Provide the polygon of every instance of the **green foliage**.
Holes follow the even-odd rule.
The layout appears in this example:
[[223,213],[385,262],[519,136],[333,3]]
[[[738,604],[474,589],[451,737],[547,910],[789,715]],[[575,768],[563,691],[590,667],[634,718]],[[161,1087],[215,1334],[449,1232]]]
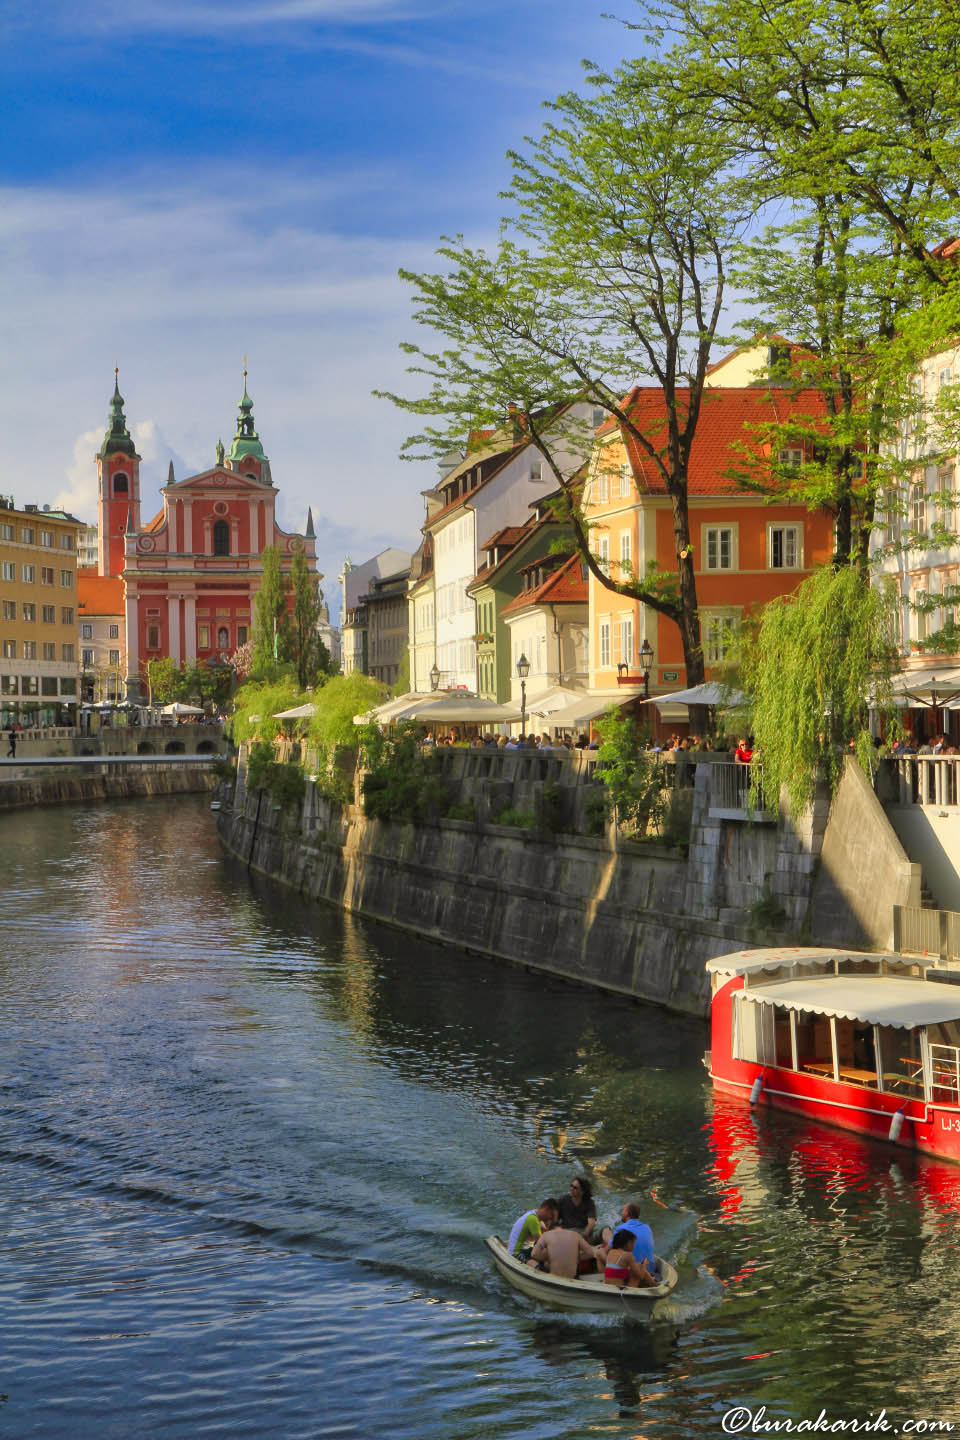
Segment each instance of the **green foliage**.
[[636,722],[633,717],[624,715],[618,707],[611,705],[597,725],[601,740],[596,770],[597,777],[605,786],[619,827],[633,829],[641,836],[651,829],[660,832],[669,803],[664,788],[670,784],[663,767],[653,754],[641,750]]
[[536,829],[537,822],[535,812],[508,807],[494,817],[494,824],[528,830]]
[[609,797],[609,792],[605,786],[591,786],[587,792],[584,803],[586,833],[590,836],[598,837],[604,834],[607,821],[611,808]]
[[273,718],[277,713],[298,706],[308,698],[299,692],[292,676],[287,676],[270,683],[249,682],[240,688],[235,695],[232,725],[234,742],[239,744],[256,736],[271,739],[282,732],[282,722]]
[[463,802],[456,802],[449,805],[447,809],[445,818],[472,822],[476,820],[476,805],[474,800],[469,799]]
[[360,731],[361,757],[364,768],[362,787],[364,810],[367,817],[402,822],[421,822],[438,818],[448,812],[449,788],[440,771],[441,758],[435,751],[423,752],[419,743],[418,732],[414,727],[398,726],[388,735],[373,724],[367,724]]
[[247,770],[247,787],[252,790],[264,789],[275,802],[285,808],[301,804],[305,791],[305,779],[302,769],[294,763],[277,763],[274,758],[274,750],[272,744],[266,741],[257,741],[250,747]]
[[148,700],[151,705],[165,705],[181,697],[181,670],[175,661],[169,657],[148,660],[145,667],[148,689]]
[[545,782],[541,787],[539,807],[541,828],[553,834],[560,834],[566,829],[565,806],[566,788],[555,782]]
[[293,597],[292,629],[291,633],[292,651],[299,688],[303,690],[316,683],[325,673],[328,656],[316,629],[321,616],[322,596],[316,574],[310,571],[306,558],[302,551],[296,551],[293,556],[290,575]]
[[249,788],[254,790],[264,788],[269,770],[274,762],[274,752],[273,747],[268,741],[255,741],[250,747],[247,766],[247,784]]
[[398,697],[407,694],[411,689],[410,649],[407,645],[403,651],[396,679],[391,687],[391,695]]
[[819,774],[834,788],[840,777],[846,749],[852,739],[865,769],[873,763],[874,747],[867,727],[869,707],[886,716],[888,728],[896,733],[900,725],[892,701],[891,678],[898,665],[892,640],[894,596],[884,585],[867,586],[856,567],[823,568],[792,593],[765,606],[756,625],[742,629],[740,643],[741,685],[752,701],[743,726],[754,734],[756,760],[752,777],[755,802],[759,802],[760,766],[764,793],[774,801],[785,786],[793,813],[800,814],[811,801]]
[[384,701],[386,690],[381,683],[366,675],[355,671],[348,675],[331,676],[320,690],[310,697],[316,709],[308,724],[307,733],[309,742],[316,746],[322,759],[328,759],[336,747],[357,745],[359,739],[358,728],[354,724],[354,715],[365,713]]
[[264,680],[274,680],[293,659],[294,643],[289,613],[287,577],[283,573],[280,552],[276,546],[267,546],[260,557],[263,568],[261,584],[255,599],[252,636],[253,654],[251,674]]

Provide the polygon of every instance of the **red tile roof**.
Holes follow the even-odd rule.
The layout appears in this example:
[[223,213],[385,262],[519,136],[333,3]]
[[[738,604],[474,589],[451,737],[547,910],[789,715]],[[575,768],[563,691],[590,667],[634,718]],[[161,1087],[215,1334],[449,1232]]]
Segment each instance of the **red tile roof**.
[[537,604],[588,603],[588,581],[582,577],[580,556],[576,554],[571,556],[538,587],[523,591],[502,610],[501,614],[512,613]]
[[77,584],[78,606],[83,608],[85,614],[123,615],[125,610],[123,579],[117,576],[103,577],[92,567],[80,567],[77,572]]
[[[768,426],[795,422],[801,428],[824,429],[825,402],[821,391],[810,389],[795,391],[766,387],[718,388],[705,389],[689,461],[688,486],[690,495],[738,494],[738,486],[731,472],[748,464],[744,452],[760,461],[769,453]],[[658,387],[635,387],[623,405],[635,425],[661,450],[666,436],[667,411],[662,390]],[[654,461],[634,438],[624,435],[627,451],[640,493],[666,493],[665,483]],[[689,395],[688,389],[677,390],[678,405],[683,406]]]
[[515,545],[528,526],[505,526],[478,547],[483,551],[495,546],[510,545]]

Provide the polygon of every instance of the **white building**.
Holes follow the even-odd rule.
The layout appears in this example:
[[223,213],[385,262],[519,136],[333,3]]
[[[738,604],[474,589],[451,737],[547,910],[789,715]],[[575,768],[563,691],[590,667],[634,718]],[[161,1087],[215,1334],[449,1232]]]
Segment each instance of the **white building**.
[[[467,591],[480,569],[480,548],[485,540],[507,526],[523,526],[529,519],[531,502],[557,489],[557,480],[537,446],[527,438],[520,422],[513,422],[510,427],[487,435],[426,496],[428,509],[424,532],[433,545],[435,649],[441,688],[478,689],[475,603]],[[605,416],[588,402],[568,406],[549,432],[550,447],[566,479],[572,478],[589,453],[593,430]],[[416,614],[410,626],[416,634]]]
[[368,641],[366,597],[372,580],[394,575],[410,567],[411,553],[390,547],[357,566],[347,556],[338,578],[341,592],[341,641],[343,674],[357,672],[368,673]]

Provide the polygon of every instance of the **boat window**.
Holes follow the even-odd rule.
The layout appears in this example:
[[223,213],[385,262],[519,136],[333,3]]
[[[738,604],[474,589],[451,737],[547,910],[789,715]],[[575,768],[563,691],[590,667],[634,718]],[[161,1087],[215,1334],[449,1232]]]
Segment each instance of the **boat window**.
[[742,993],[737,996],[733,1044],[734,1058],[745,1061],[771,1065],[775,1063],[773,1007],[755,1003]]
[[906,1098],[924,1099],[924,1088],[920,1030],[888,1026],[877,1026],[880,1045],[880,1057],[884,1091]]
[[833,1073],[833,1061],[832,1042],[829,1018],[823,1015],[808,1011],[800,1011],[797,1015],[797,1052],[799,1069],[831,1077]]
[[793,1063],[790,1011],[774,1006],[774,1029],[775,1065],[781,1068],[792,1069]]

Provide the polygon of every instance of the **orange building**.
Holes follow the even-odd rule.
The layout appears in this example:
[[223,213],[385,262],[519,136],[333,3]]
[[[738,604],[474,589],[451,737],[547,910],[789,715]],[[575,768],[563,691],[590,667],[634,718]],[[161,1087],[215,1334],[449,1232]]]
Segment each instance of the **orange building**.
[[[823,413],[823,398],[815,391],[790,392],[765,386],[708,389],[704,396],[688,467],[689,529],[694,555],[704,657],[708,679],[726,653],[732,633],[745,613],[793,589],[833,553],[833,517],[826,511],[811,512],[801,505],[772,504],[747,489],[734,473],[749,465],[755,476],[770,458],[770,443],[762,438],[764,429],[794,417],[814,417]],[[668,576],[677,572],[671,499],[656,464],[637,442],[611,421],[598,431],[585,500],[593,550],[613,580],[650,575],[654,567]],[[688,684],[679,627],[636,600],[605,588],[591,573],[589,595],[590,635],[590,692],[618,699],[645,692],[638,656],[645,640],[652,648],[650,694],[667,696]],[[652,438],[663,434],[667,412],[660,388],[637,388],[626,398],[634,424]],[[779,455],[780,463],[802,465],[806,457],[800,445]],[[675,714],[663,706],[664,717],[675,723],[686,719],[686,710],[678,706]]]

